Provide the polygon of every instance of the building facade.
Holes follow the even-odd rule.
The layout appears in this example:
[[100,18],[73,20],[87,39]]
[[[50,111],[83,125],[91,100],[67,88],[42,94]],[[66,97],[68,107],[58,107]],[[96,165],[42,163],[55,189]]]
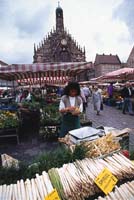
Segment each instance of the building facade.
[[34,45],[34,50],[33,63],[50,63],[69,62],[85,62],[86,60],[85,52],[85,48],[82,49],[78,44],[66,30],[64,27],[64,20],[63,11],[61,7],[59,5],[56,10],[56,29],[50,32],[46,38],[37,46]]
[[134,47],[133,47],[127,60],[127,67],[134,68]]
[[122,65],[120,60],[118,56],[116,55],[111,55],[113,54],[108,55],[102,54],[103,55],[96,54],[95,62],[94,63],[95,77],[98,77],[103,75],[109,72],[110,72],[120,69]]

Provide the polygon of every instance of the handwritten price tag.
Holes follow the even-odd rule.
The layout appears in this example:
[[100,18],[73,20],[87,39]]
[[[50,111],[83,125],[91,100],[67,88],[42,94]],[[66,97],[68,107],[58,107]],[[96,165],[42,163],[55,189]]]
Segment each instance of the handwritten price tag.
[[58,193],[56,189],[54,189],[47,197],[46,196],[44,200],[60,200]]
[[112,191],[118,180],[117,179],[107,168],[103,168],[105,169],[103,170],[102,171],[95,180],[95,182],[100,189],[107,195],[108,193]]

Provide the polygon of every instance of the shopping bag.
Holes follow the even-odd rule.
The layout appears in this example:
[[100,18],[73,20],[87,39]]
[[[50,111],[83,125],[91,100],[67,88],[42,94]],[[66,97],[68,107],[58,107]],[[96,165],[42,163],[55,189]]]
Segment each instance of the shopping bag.
[[103,110],[103,103],[101,101],[101,105],[100,109]]

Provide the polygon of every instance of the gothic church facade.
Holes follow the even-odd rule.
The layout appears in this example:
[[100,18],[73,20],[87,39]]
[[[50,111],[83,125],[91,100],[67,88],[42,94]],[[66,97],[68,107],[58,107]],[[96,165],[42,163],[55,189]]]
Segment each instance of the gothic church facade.
[[51,63],[70,62],[85,62],[86,60],[85,52],[85,48],[82,49],[74,39],[72,39],[72,36],[68,33],[67,32],[64,27],[64,20],[63,11],[59,4],[56,10],[56,29],[50,32],[46,38],[37,46],[34,45],[34,50],[33,63]]

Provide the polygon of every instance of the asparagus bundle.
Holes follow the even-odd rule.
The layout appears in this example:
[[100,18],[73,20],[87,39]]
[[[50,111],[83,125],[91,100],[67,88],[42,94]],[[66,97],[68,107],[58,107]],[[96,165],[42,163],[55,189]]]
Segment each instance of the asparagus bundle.
[[[81,161],[76,161],[76,162],[63,165],[63,167],[58,169],[53,169],[53,173],[51,173],[51,180],[53,184],[53,182],[57,183],[52,185],[58,189],[58,192],[64,194],[63,197],[61,194],[61,199],[78,200],[82,200],[87,197],[91,196],[99,192],[100,192],[100,190],[94,182],[95,179],[104,168],[108,168],[112,173],[114,175],[118,178],[116,179],[122,180],[126,178],[130,178],[134,177],[134,164],[128,159],[120,153],[113,154],[113,156],[102,159],[95,159],[95,160],[87,158]],[[62,185],[62,189],[60,189],[59,185]]]
[[61,199],[65,199],[64,193],[63,186],[61,182],[61,179],[58,173],[57,168],[53,168],[49,170],[48,173],[51,181],[54,188],[56,188]]
[[109,194],[108,196],[104,197],[97,197],[99,198],[95,200],[116,200],[114,199],[119,200],[133,200],[134,198],[134,181],[130,181],[132,182],[128,182],[124,184],[123,184],[119,187],[115,186],[115,191],[110,193]]
[[43,172],[41,176],[40,177],[37,173],[35,179],[31,179],[31,180],[28,179],[24,182],[23,180],[17,181],[17,184],[5,185],[0,186],[0,199],[3,200],[44,200],[47,195],[53,191],[53,188],[48,175],[46,172]]

